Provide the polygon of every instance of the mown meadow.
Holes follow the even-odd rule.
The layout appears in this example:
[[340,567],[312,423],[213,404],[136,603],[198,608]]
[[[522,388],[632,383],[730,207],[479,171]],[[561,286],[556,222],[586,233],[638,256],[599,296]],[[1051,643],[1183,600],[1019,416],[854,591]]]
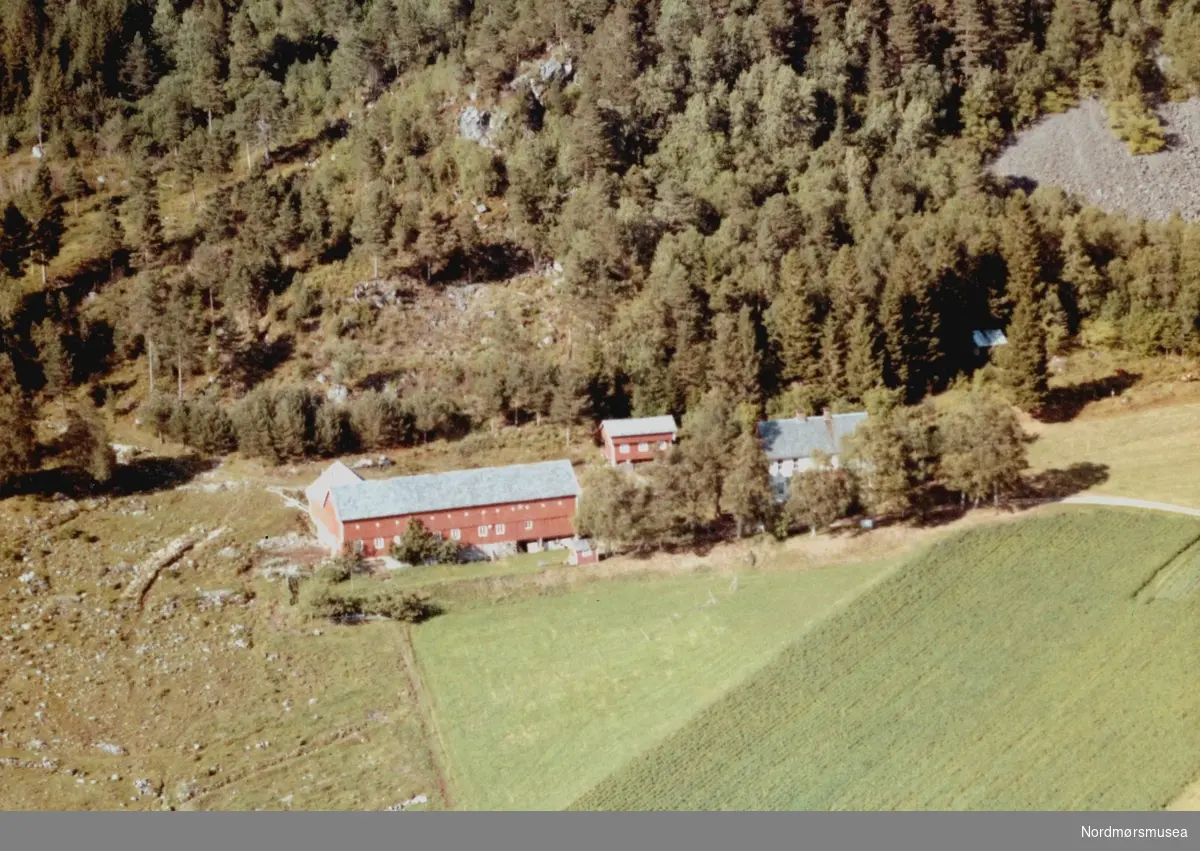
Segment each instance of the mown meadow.
[[613,580],[557,595],[532,597],[456,611],[413,628],[413,641],[445,744],[456,807],[468,809],[561,809],[635,755],[654,744],[766,662],[796,636],[855,597],[898,565],[894,560],[794,572],[741,573],[715,572],[668,578]]
[[1194,688],[1200,665],[1200,594],[1140,594],[1200,538],[1200,523],[1187,518],[1112,510],[1063,509],[1015,523],[972,530],[942,542],[887,577],[860,598],[794,642],[744,683],[725,694],[660,743],[640,753],[573,803],[579,809],[900,809],[1154,809],[1164,807],[1200,773],[1200,693]]

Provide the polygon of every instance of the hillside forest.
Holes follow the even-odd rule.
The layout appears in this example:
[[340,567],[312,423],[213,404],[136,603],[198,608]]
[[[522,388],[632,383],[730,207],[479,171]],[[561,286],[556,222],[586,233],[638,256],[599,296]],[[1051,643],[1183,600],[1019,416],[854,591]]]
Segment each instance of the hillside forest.
[[[1200,93],[1200,2],[1180,0],[358,0],[0,0],[0,208],[0,425],[10,438],[0,450],[0,480],[33,470],[57,446],[101,481],[111,470],[104,410],[116,376],[135,388],[141,423],[205,453],[240,452],[274,461],[407,445],[503,422],[589,423],[606,416],[674,413],[694,430],[771,415],[914,404],[965,376],[982,377],[1034,414],[1046,404],[1047,361],[1077,346],[1121,346],[1148,354],[1200,349],[1200,241],[1192,223],[1132,221],[1078,205],[1053,188],[1009,185],[989,175],[985,165],[1015,132],[1085,96],[1097,96],[1134,154],[1168,145],[1152,107]],[[440,346],[437,324],[398,335],[383,315],[467,284],[497,289],[551,279],[522,310],[499,310],[472,345]],[[1005,328],[1009,344],[990,357],[973,348],[973,329]],[[381,309],[350,295],[368,283],[400,295]],[[34,438],[42,418],[64,419],[58,444]],[[382,379],[364,365],[382,358],[392,367]],[[537,315],[553,316],[553,336],[543,339]],[[335,403],[317,374],[346,390]]]

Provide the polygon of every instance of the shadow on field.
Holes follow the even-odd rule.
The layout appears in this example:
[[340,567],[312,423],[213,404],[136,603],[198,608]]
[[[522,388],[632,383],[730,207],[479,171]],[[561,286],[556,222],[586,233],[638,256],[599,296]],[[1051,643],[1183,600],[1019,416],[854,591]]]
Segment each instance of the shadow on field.
[[1060,423],[1069,421],[1078,416],[1087,404],[1102,398],[1119,396],[1132,387],[1142,376],[1137,373],[1130,373],[1119,369],[1110,376],[1064,387],[1056,387],[1049,390],[1045,403],[1036,418],[1043,423]]
[[[1107,465],[1081,461],[1064,469],[1049,469],[1026,477],[1014,494],[1000,500],[998,505],[987,499],[978,503],[963,500],[961,496],[941,488],[931,491],[912,519],[913,524],[922,528],[933,528],[954,522],[976,507],[999,507],[1011,512],[1025,510],[1075,495],[1107,481],[1109,477],[1109,469]],[[892,524],[876,521],[876,527]]]
[[83,471],[75,467],[65,466],[37,471],[10,482],[0,496],[15,496],[19,495],[49,497],[60,494],[75,498],[94,496],[108,496],[117,497],[151,493],[176,488],[193,480],[197,476],[216,467],[216,460],[190,455],[178,457],[156,457],[140,458],[115,468],[111,479],[104,483],[96,483]]
[[1078,462],[1065,469],[1050,469],[1026,478],[1027,497],[1033,499],[1054,500],[1069,497],[1107,481],[1109,477],[1109,469],[1107,465],[1088,462]]

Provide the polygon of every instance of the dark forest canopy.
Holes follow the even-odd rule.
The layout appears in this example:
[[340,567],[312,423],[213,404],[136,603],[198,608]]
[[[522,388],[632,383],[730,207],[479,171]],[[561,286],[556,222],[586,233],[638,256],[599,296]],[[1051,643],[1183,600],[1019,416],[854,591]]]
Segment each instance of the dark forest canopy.
[[[1121,131],[1139,151],[1162,143],[1150,107],[1160,98],[1189,96],[1200,86],[1200,3],[1121,0],[667,0],[644,2],[597,0],[195,0],[0,0],[0,130],[11,152],[41,142],[47,156],[36,178],[6,189],[1,289],[43,268],[73,234],[62,229],[64,206],[95,190],[78,172],[96,157],[123,159],[129,178],[119,197],[105,189],[89,235],[103,272],[127,272],[86,318],[75,305],[44,299],[36,317],[10,308],[2,339],[30,389],[89,379],[127,359],[146,358],[160,389],[190,396],[189,376],[215,369],[205,351],[253,349],[254,325],[286,294],[294,328],[332,309],[305,273],[357,257],[375,277],[402,274],[430,284],[505,277],[551,260],[561,263],[570,322],[590,329],[570,354],[539,349],[514,331],[468,359],[428,368],[400,407],[408,419],[378,441],[424,438],[498,415],[571,421],[602,414],[686,412],[715,386],[758,408],[779,412],[859,405],[881,384],[914,402],[983,364],[970,335],[977,328],[1008,329],[999,371],[1015,402],[1036,409],[1045,391],[1046,360],[1077,342],[1082,329],[1143,352],[1195,351],[1200,313],[1200,242],[1192,225],[1134,223],[1078,207],[1053,190],[1025,193],[997,183],[981,167],[1012,132],[1088,93],[1120,107]],[[175,192],[191,192],[197,223],[187,238],[166,239],[159,200],[167,180]],[[350,145],[351,163],[328,171],[281,167],[336,145]],[[461,136],[459,116],[469,104],[492,113],[484,145]],[[65,352],[37,345],[32,327],[46,317],[61,325]],[[481,199],[506,210],[501,225],[482,232],[471,215]],[[229,426],[202,404],[208,443],[229,446]],[[326,423],[325,447],[344,447],[342,426]],[[339,328],[369,338],[369,324],[338,318]]]

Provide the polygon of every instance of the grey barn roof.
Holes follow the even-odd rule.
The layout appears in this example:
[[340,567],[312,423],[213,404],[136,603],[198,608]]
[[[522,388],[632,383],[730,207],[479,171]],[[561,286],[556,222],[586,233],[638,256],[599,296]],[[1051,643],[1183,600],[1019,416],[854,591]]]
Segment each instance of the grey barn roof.
[[396,516],[481,506],[578,496],[580,489],[570,461],[560,460],[539,463],[400,477],[383,480],[366,480],[360,483],[331,488],[330,494],[339,518],[344,522],[380,517]]
[[677,430],[675,419],[670,415],[648,417],[606,420],[602,422],[602,428],[609,437],[630,437],[661,434],[675,434]]
[[773,420],[758,423],[758,434],[768,459],[772,461],[809,458],[816,450],[831,455],[838,454],[842,451],[844,438],[851,434],[869,416],[864,412],[832,415],[830,424],[822,416]]

